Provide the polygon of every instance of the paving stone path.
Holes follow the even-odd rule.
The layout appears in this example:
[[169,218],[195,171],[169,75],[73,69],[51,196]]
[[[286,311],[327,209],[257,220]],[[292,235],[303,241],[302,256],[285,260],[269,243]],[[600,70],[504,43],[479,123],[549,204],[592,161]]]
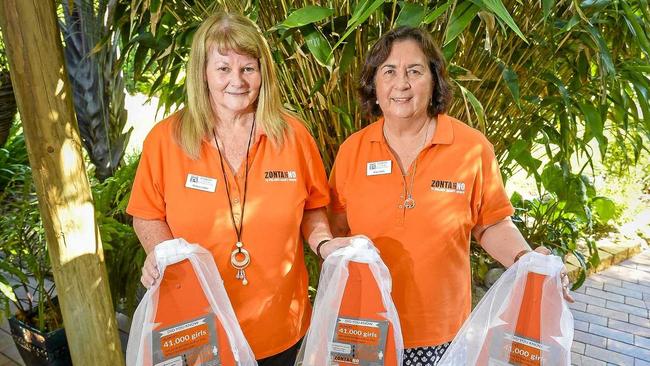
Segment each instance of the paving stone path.
[[650,321],[648,312],[650,308],[650,248],[627,260],[589,277],[583,286],[573,294],[576,301],[571,306],[575,321],[575,333],[572,351],[572,364],[577,365],[611,365],[650,366]]
[[[572,364],[579,366],[605,366],[612,365],[635,366],[650,366],[650,321],[649,317],[650,301],[650,248],[627,260],[589,277],[581,288],[573,293],[576,302],[571,306],[575,321],[575,335],[572,350]],[[0,366],[8,366],[23,365],[17,352],[5,321],[0,327]]]

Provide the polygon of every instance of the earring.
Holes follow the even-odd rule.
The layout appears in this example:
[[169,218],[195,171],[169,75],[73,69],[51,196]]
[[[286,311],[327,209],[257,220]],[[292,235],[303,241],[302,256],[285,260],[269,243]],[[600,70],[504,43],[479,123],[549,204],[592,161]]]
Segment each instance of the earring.
[[375,104],[377,104],[378,106],[379,103],[377,99],[375,100]]

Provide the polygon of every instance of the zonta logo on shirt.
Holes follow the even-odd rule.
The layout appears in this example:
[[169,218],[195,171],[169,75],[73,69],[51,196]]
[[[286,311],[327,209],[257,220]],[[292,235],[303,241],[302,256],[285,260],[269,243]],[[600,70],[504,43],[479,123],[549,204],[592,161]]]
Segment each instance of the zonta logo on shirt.
[[465,182],[454,182],[442,180],[432,180],[431,186],[431,190],[434,191],[452,193],[465,194]]
[[283,171],[278,170],[274,171],[264,171],[264,177],[266,182],[295,182],[297,178],[296,171],[291,170],[289,171]]

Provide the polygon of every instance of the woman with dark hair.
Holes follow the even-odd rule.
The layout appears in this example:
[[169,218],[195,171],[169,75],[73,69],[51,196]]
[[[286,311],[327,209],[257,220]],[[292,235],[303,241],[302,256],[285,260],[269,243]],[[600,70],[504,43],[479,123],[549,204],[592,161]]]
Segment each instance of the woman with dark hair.
[[[331,197],[330,218],[334,235],[364,234],[373,240],[390,271],[393,281],[393,297],[401,322],[405,351],[403,365],[435,365],[441,357],[471,311],[470,235],[474,237],[489,254],[505,266],[509,266],[531,249],[510,219],[514,211],[506,194],[491,144],[480,132],[445,114],[449,106],[452,94],[442,54],[428,33],[418,28],[401,27],[384,34],[368,53],[361,75],[359,93],[365,113],[378,120],[349,137],[340,147],[330,178]],[[565,297],[571,301],[566,289],[568,279],[564,273]],[[539,246],[536,251],[548,254],[548,249]]]

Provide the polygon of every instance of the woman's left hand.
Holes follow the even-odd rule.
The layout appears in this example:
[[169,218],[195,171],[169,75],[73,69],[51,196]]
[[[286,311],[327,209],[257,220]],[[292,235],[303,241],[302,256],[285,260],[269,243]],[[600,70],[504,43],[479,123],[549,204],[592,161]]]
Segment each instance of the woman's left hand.
[[[564,299],[570,303],[576,302],[572,296],[571,296],[569,287],[570,283],[566,266],[564,266],[560,274],[562,282],[562,287],[563,295]],[[549,255],[553,253],[547,248],[543,246],[538,246],[534,251],[545,255]]]

